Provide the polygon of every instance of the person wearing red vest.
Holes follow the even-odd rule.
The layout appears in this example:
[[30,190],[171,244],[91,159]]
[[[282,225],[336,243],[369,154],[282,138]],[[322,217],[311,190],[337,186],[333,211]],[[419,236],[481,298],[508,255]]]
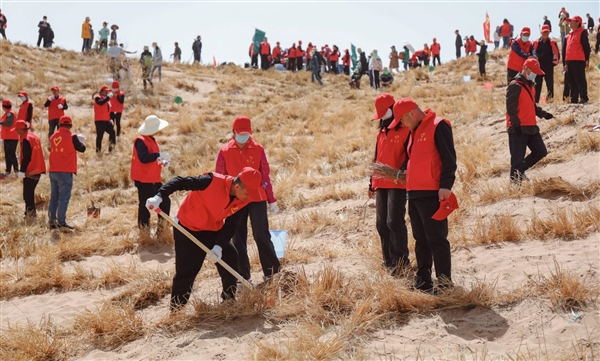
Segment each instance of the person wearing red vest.
[[114,125],[116,125],[116,137],[119,137],[121,132],[121,118],[124,107],[125,94],[120,88],[119,81],[113,81],[112,86],[112,92],[115,98],[111,100],[110,114],[110,118]]
[[94,99],[94,120],[96,131],[96,153],[100,153],[101,151],[103,137],[105,132],[109,134],[109,152],[111,152],[116,142],[116,137],[114,127],[114,123],[111,119],[110,113],[111,111],[111,103],[110,101],[114,94],[110,90],[107,85],[101,87],[98,94]]
[[441,202],[452,198],[451,190],[454,183],[457,164],[451,125],[449,121],[436,115],[430,108],[423,112],[411,98],[402,98],[395,103],[393,108],[394,120],[388,128],[393,128],[400,122],[411,131],[407,151],[409,160],[407,165],[406,186],[410,220],[415,241],[415,253],[418,269],[414,288],[421,291],[436,294],[431,274],[433,263],[435,267],[437,280],[437,289],[443,290],[452,286],[451,269],[451,252],[448,237],[448,219],[437,220],[432,218],[440,207]]
[[254,47],[254,43],[252,42],[249,48],[249,55],[251,59],[251,64],[249,65],[253,68],[258,68],[258,54],[255,50]]
[[[161,181],[161,169],[169,166],[170,162],[170,154],[161,151],[155,139],[155,135],[170,124],[166,121],[159,118],[155,115],[149,115],[145,120],[138,130],[139,136],[135,139],[132,154],[130,176],[134,183],[138,191],[138,227],[144,231],[149,231],[150,221],[150,214],[145,205],[146,200],[156,194],[163,184]],[[170,201],[168,197],[163,203],[161,210],[167,214],[170,214]],[[159,216],[159,221],[157,229],[157,236],[164,230],[164,224]]]
[[[376,197],[376,226],[381,242],[384,265],[392,274],[399,274],[410,265],[409,257],[407,227],[404,220],[406,212],[406,185],[403,181],[382,179],[373,174],[370,179],[368,194],[369,198]],[[387,128],[394,121],[393,108],[395,101],[391,94],[384,93],[378,96],[375,100],[376,113],[371,120],[379,120],[379,128],[375,150],[374,162],[378,162],[399,170],[404,167],[407,158],[405,148],[410,130],[399,123],[393,128]]]
[[502,26],[500,28],[500,35],[503,39],[503,46],[501,47],[508,49],[510,46],[510,38],[512,35],[511,25],[507,19],[504,19],[503,22]]
[[345,53],[342,58],[342,63],[344,70],[344,74],[346,75],[350,75],[351,56],[349,52],[349,49],[345,49]]
[[478,43],[476,39],[471,35],[469,39],[470,47],[472,55],[473,54],[475,54],[477,50]]
[[333,45],[332,51],[329,57],[330,64],[331,68],[330,69],[334,74],[338,74],[338,63],[340,55],[339,50],[339,48],[335,45]]
[[31,219],[36,217],[35,195],[35,190],[42,174],[46,173],[46,166],[40,140],[38,136],[29,131],[29,124],[24,120],[18,119],[15,124],[15,128],[20,140],[20,171],[17,176],[23,180],[23,198],[25,202],[25,213],[26,219]]
[[270,179],[270,167],[263,146],[252,138],[251,120],[245,116],[237,116],[233,123],[233,137],[225,144],[221,148],[217,157],[215,171],[221,174],[232,176],[239,173],[244,167],[250,167],[257,170],[261,175],[261,180],[260,199],[250,203],[244,209],[240,211],[241,223],[234,236],[234,244],[239,253],[239,263],[240,273],[245,279],[250,280],[251,272],[247,249],[247,219],[250,218],[254,239],[258,249],[259,257],[265,279],[279,272],[280,264],[276,255],[269,230],[267,211],[267,203],[270,212],[274,214],[278,213],[278,206],[274,196]]
[[56,85],[51,87],[52,95],[48,97],[45,103],[42,108],[42,110],[46,108],[48,109],[48,115],[49,129],[48,138],[50,138],[55,131],[59,126],[59,119],[64,115],[64,111],[68,109],[68,106],[65,98],[59,94],[60,89]]
[[440,65],[441,65],[440,56],[441,47],[439,43],[437,43],[437,39],[435,38],[433,38],[433,42],[430,47],[432,56],[433,58],[433,66],[436,66],[436,58],[437,60],[437,64]]
[[579,15],[574,17],[565,19],[570,23],[571,31],[566,37],[562,48],[563,56],[563,65],[566,72],[570,90],[570,103],[575,104],[584,104],[589,101],[587,88],[586,71],[589,67],[589,59],[591,50],[588,33],[583,27],[582,19]]
[[471,54],[471,41],[470,43],[469,39],[467,35],[464,40],[464,45],[466,57],[467,56]]
[[535,102],[539,103],[544,78],[546,82],[547,92],[546,99],[551,100],[554,95],[554,68],[558,63],[560,59],[560,53],[556,43],[553,39],[549,37],[550,31],[550,26],[544,24],[541,29],[542,36],[534,42],[533,47],[537,55],[540,66],[545,75],[537,75],[535,82]]
[[27,124],[31,125],[33,114],[33,106],[32,102],[28,99],[28,94],[26,91],[22,91],[17,95],[22,102],[19,108],[17,119],[19,120],[23,120],[27,122]]
[[[259,189],[262,183],[262,177],[258,171],[246,166],[235,177],[214,173],[206,173],[199,176],[175,177],[162,186],[156,195],[146,201],[146,207],[150,210],[156,209],[173,193],[181,190],[190,191],[182,203],[177,215],[178,223],[211,250],[208,254],[201,249],[175,227],[173,231],[175,247],[175,274],[172,287],[170,306],[172,311],[182,308],[189,300],[195,278],[201,269],[205,258],[214,263],[221,259],[237,272],[238,268],[238,256],[237,251],[231,240],[241,221],[241,211],[251,200],[260,199]],[[234,300],[237,287],[236,278],[217,263],[216,266],[220,275],[223,289],[221,296],[224,300]]]
[[8,99],[4,99],[2,102],[2,108],[4,113],[0,121],[0,137],[3,142],[5,159],[6,169],[6,176],[12,172],[18,173],[18,162],[16,152],[19,138],[14,126],[17,120],[17,115],[12,108],[12,102]]
[[296,43],[292,43],[294,44],[288,49],[288,70],[292,71],[296,71]]
[[537,56],[532,43],[529,39],[531,33],[529,27],[524,27],[522,30],[519,38],[513,39],[508,58],[507,65],[507,84],[511,82],[515,75],[521,71],[523,64],[528,58]]
[[303,63],[304,59],[303,58],[305,54],[302,48],[302,41],[300,40],[299,39],[298,44],[296,50],[296,63],[297,69],[298,71],[303,69]]
[[276,46],[273,49],[272,54],[273,64],[278,64],[282,63],[282,56],[281,51],[280,42],[276,42]]
[[[523,180],[528,180],[524,172],[530,168],[547,155],[547,150],[539,131],[537,124],[536,116],[547,119],[552,119],[553,115],[543,110],[535,104],[535,90],[533,82],[538,75],[545,75],[538,61],[532,58],[525,61],[522,71],[516,75],[507,88],[506,99],[506,123],[509,140],[509,149],[511,156],[510,180],[518,185]],[[531,151],[529,155],[525,157],[527,147]]]
[[66,214],[71,195],[73,183],[73,174],[77,174],[77,151],[82,153],[86,151],[85,143],[86,137],[81,134],[76,135],[71,133],[72,123],[72,119],[68,116],[62,116],[59,120],[59,129],[50,138],[49,174],[51,189],[50,199],[48,207],[49,221],[49,227],[52,229],[59,229],[72,230],[74,227],[66,223]]
[[315,48],[315,46],[313,46],[312,42],[309,42],[306,50],[305,55],[307,67],[308,69],[308,65],[311,58],[311,53],[313,48]]
[[271,48],[269,43],[267,37],[264,37],[264,38],[260,45],[261,67],[261,69],[266,70],[268,70],[269,66],[269,58],[271,54]]

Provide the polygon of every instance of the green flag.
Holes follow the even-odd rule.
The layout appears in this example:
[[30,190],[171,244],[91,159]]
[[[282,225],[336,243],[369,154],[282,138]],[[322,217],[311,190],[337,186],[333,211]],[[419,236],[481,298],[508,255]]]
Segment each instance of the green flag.
[[263,40],[266,34],[266,33],[258,29],[255,29],[255,33],[253,37],[254,51],[255,53],[260,54],[260,44]]
[[354,70],[356,67],[357,61],[357,57],[356,48],[351,42],[351,55],[352,69]]

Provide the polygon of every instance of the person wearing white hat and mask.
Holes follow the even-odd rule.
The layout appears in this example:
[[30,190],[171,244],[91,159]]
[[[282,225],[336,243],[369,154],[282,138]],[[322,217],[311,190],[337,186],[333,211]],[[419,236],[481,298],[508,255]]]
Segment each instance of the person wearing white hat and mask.
[[[162,186],[161,177],[161,169],[169,166],[170,162],[170,157],[168,153],[161,151],[155,139],[155,135],[170,124],[166,121],[159,118],[155,115],[149,115],[138,130],[139,136],[135,139],[133,148],[131,166],[131,177],[138,191],[138,198],[139,202],[138,213],[138,225],[140,229],[149,230],[150,214],[145,205],[147,199],[155,195]],[[167,214],[170,212],[170,201],[168,197],[162,203],[161,210]],[[157,233],[160,233],[163,228],[163,223],[159,222]]]

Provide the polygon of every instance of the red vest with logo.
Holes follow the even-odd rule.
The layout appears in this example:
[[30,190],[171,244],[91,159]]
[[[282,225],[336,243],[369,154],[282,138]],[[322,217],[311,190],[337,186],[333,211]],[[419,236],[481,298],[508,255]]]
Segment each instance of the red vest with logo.
[[[526,59],[523,58],[517,54],[513,51],[511,45],[511,49],[508,57],[507,68],[519,72],[522,70],[524,63]],[[517,42],[522,51],[529,56],[533,55],[531,54],[532,43],[528,40],[525,44],[519,37],[513,41]]]
[[114,97],[110,100],[111,105],[110,110],[112,112],[118,113],[122,113],[124,108],[124,103],[122,103],[115,97],[119,96],[123,96],[124,94],[125,93],[120,90],[118,90],[118,91],[114,93]]
[[110,121],[110,101],[107,102],[102,105],[97,104],[96,99],[98,99],[102,100],[106,98],[100,95],[99,94],[94,101],[94,120],[97,121],[106,121],[106,122]]
[[581,43],[581,35],[584,30],[582,26],[576,30],[572,30],[566,37],[566,44],[565,61],[586,61],[584,52],[583,47]]
[[10,113],[13,115],[13,122],[12,126],[8,127],[4,126],[0,126],[1,130],[0,131],[0,138],[3,140],[18,140],[19,138],[17,133],[16,132],[15,125],[17,120],[17,114],[13,111],[15,110],[10,109],[4,114],[0,120],[2,122],[6,122],[7,114]]
[[[221,147],[220,151],[225,160],[225,170],[224,174],[235,177],[241,172],[244,167],[250,167],[256,170],[260,171],[260,164],[264,150],[262,145],[250,138],[243,148],[239,148],[234,139],[232,139]],[[264,189],[261,186],[260,191],[261,199],[267,199]]]
[[183,201],[179,210],[177,216],[181,224],[192,231],[218,231],[223,227],[225,219],[241,209],[249,203],[249,199],[242,201],[236,198],[230,202],[230,192],[234,177],[213,173],[213,178],[209,186],[205,189],[201,191],[191,191]]
[[[537,122],[535,106],[535,88],[524,82],[516,80],[512,82],[516,82],[522,86],[518,102],[517,111],[518,117],[521,123],[520,126],[533,126],[537,125]],[[511,127],[508,113],[506,113],[506,126]]]
[[58,131],[53,134],[50,138],[50,144],[51,148],[49,158],[49,172],[56,172],[77,173],[77,152],[73,144],[73,134],[67,129],[63,127],[59,127]]
[[130,175],[132,180],[144,183],[157,183],[161,182],[161,166],[155,161],[148,163],[143,163],[139,160],[135,143],[138,139],[143,141],[150,154],[155,153],[159,153],[160,151],[159,147],[156,141],[149,136],[145,136],[139,135],[134,141],[133,151],[131,163],[131,170]]
[[440,45],[439,43],[435,43],[431,45],[431,51],[433,55],[439,55],[440,53]]
[[270,44],[266,42],[261,42],[260,45],[260,54],[263,55],[268,55],[271,53]]
[[332,62],[336,62],[337,64],[339,57],[339,52],[336,50],[335,50],[331,53],[330,57],[330,61]]
[[[24,137],[29,143],[31,147],[31,159],[25,171],[27,176],[42,174],[46,172],[46,166],[45,162],[41,143],[39,137],[32,132],[28,131]],[[21,165],[23,158],[23,154],[24,153],[20,152],[20,157],[19,162]],[[21,150],[22,148],[22,140],[21,138]]]
[[66,104],[65,98],[59,95],[59,97],[54,99],[50,101],[50,105],[48,107],[48,120],[54,120],[58,119],[64,115],[64,113],[63,109],[59,109],[58,106],[60,104],[64,106],[65,102]]
[[442,167],[441,158],[435,144],[435,131],[439,123],[443,121],[450,125],[449,121],[438,116],[432,111],[428,110],[426,116],[418,127],[412,132],[409,144],[409,160],[407,168],[407,182],[406,187],[407,191],[433,190],[438,191],[439,189]]
[[[377,142],[377,148],[376,161],[390,166],[399,170],[406,159],[406,155],[404,145],[410,133],[409,129],[405,127],[401,127],[397,130],[391,129],[386,133],[385,129],[383,129],[378,133]],[[372,179],[372,188],[375,190],[379,188],[386,189],[396,188],[405,189],[406,185],[398,181],[378,178],[374,176]]]
[[32,119],[27,119],[28,113],[28,108],[30,104],[31,106],[31,102],[28,98],[28,100],[24,101],[21,105],[18,112],[17,119],[15,120],[24,120],[30,122],[31,120]]
[[[560,53],[557,46],[556,42],[551,38],[547,38],[550,42],[553,54],[553,65],[557,65],[560,59]],[[539,43],[542,39],[540,38],[534,42],[533,47],[536,52],[539,45]]]

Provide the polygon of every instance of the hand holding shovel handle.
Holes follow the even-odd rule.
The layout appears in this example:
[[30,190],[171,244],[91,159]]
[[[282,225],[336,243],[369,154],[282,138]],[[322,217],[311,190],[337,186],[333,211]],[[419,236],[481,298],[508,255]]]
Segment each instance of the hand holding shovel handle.
[[[180,225],[171,217],[163,212],[162,212],[160,208],[155,208],[154,211],[168,221],[172,226],[176,228],[195,244],[208,254],[211,250],[206,246],[198,240],[184,228]],[[246,280],[237,272],[221,259],[216,261],[247,288],[253,289],[255,287]]]

